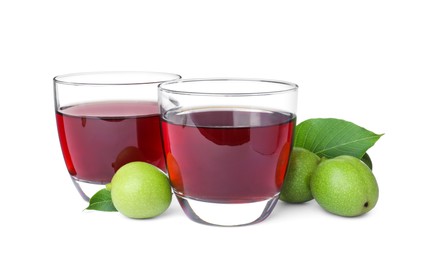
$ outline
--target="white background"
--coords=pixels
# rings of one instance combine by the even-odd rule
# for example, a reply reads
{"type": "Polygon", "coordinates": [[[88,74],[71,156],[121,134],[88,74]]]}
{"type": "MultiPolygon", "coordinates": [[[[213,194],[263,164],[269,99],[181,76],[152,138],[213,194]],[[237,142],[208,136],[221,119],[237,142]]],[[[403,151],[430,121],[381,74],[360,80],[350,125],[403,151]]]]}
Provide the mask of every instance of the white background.
{"type": "Polygon", "coordinates": [[[0,158],[0,219],[1,259],[189,259],[394,259],[433,259],[433,137],[432,119],[434,76],[434,10],[429,1],[338,1],[334,0],[276,1],[191,1],[115,1],[5,0],[0,2],[0,109],[1,113],[0,158]],[[96,70],[147,70],[179,73],[184,77],[251,77],[291,81],[299,85],[299,122],[312,117],[333,117],[349,120],[377,133],[386,133],[369,152],[374,163],[374,170],[380,189],[379,203],[371,212],[359,218],[343,218],[326,213],[313,201],[300,205],[278,204],[271,216],[261,224],[235,228],[212,227],[191,222],[184,214],[175,200],[162,216],[148,220],[131,220],[117,213],[82,211],[87,205],[79,196],[69,179],[58,142],[54,116],[52,77],[59,74],[96,70]]]}

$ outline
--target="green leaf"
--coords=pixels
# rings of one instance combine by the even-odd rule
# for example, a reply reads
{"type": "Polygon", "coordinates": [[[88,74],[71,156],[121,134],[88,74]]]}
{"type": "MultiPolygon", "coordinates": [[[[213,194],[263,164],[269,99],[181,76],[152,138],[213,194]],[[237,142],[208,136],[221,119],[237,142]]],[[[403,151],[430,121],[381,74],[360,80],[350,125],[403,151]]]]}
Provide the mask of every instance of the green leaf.
{"type": "Polygon", "coordinates": [[[365,163],[371,170],[373,170],[373,166],[372,161],[367,153],[365,153],[361,159],[361,161],[365,163]]]}
{"type": "Polygon", "coordinates": [[[309,119],[297,125],[294,146],[301,147],[307,149],[321,157],[332,158],[341,155],[350,155],[355,157],[361,159],[369,148],[373,146],[375,143],[382,135],[376,134],[368,130],[353,123],[344,120],[332,118],[316,118],[314,119],[309,119]]]}
{"type": "Polygon", "coordinates": [[[89,206],[86,208],[87,210],[108,211],[117,211],[113,204],[111,197],[111,193],[110,191],[106,189],[102,189],[93,195],[89,202],[89,206]]]}

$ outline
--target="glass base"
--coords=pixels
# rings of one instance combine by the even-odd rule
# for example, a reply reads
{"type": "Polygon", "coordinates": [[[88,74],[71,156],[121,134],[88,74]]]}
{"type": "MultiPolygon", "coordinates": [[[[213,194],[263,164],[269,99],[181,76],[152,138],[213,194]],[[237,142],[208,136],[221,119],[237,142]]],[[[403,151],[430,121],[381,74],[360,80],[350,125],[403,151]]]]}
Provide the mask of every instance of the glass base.
{"type": "Polygon", "coordinates": [[[98,191],[104,188],[105,188],[105,183],[98,183],[90,182],[78,179],[72,176],[71,175],[71,179],[73,183],[80,195],[84,200],[88,202],[93,195],[98,191]]]}
{"type": "Polygon", "coordinates": [[[218,203],[202,201],[183,196],[174,192],[182,208],[187,216],[192,220],[199,223],[204,224],[222,226],[240,226],[252,224],[260,222],[267,218],[271,213],[279,198],[279,193],[270,199],[256,202],[246,203],[218,203]]]}

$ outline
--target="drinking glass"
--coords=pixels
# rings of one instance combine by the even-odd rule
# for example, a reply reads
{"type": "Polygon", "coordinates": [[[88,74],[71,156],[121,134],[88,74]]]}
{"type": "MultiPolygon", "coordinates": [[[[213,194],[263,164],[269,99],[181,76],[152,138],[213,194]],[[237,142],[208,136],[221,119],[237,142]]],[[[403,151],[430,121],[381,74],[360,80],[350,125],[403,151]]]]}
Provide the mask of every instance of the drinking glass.
{"type": "Polygon", "coordinates": [[[298,85],[280,81],[249,79],[193,79],[191,80],[178,80],[159,84],[159,102],[162,121],[161,125],[166,163],[173,191],[187,216],[196,222],[224,226],[235,226],[256,223],[266,219],[272,211],[278,199],[285,176],[292,147],[296,118],[297,95],[298,85]]]}
{"type": "Polygon", "coordinates": [[[57,76],[54,79],[54,90],[56,117],[58,133],[65,163],[74,184],[83,199],[88,200],[101,186],[110,182],[115,172],[123,165],[132,161],[142,161],[150,163],[165,171],[164,155],[162,149],[157,86],[162,82],[179,79],[179,75],[167,73],[149,72],[120,72],[100,72],[80,73],[57,76]]]}

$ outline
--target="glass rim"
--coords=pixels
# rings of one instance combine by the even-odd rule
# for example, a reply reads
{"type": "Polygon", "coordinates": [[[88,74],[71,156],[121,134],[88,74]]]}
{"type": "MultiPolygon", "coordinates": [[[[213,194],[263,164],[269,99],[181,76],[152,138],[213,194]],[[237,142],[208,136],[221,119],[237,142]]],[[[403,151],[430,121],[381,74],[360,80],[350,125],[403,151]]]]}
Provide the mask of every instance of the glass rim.
{"type": "Polygon", "coordinates": [[[55,84],[73,85],[80,86],[110,86],[133,85],[159,84],[169,81],[178,80],[182,78],[179,74],[162,72],[148,71],[92,71],[90,72],[82,72],[63,74],[55,76],[53,80],[55,84]],[[78,80],[80,77],[93,76],[115,75],[117,74],[122,75],[132,74],[130,75],[137,74],[135,75],[143,74],[143,76],[156,76],[167,77],[167,79],[155,80],[151,80],[147,81],[145,80],[127,81],[123,82],[119,81],[107,82],[82,81],[78,80]],[[78,78],[75,80],[65,80],[69,78],[78,78]]]}
{"type": "Polygon", "coordinates": [[[297,84],[285,81],[277,80],[264,79],[250,78],[202,78],[182,79],[170,81],[160,83],[158,87],[159,91],[175,94],[184,95],[212,96],[238,97],[247,96],[259,96],[266,95],[279,94],[293,91],[297,91],[299,87],[297,84]],[[274,90],[255,91],[237,92],[227,92],[197,91],[179,90],[166,88],[169,86],[179,84],[187,83],[210,82],[232,82],[252,82],[273,84],[277,84],[285,87],[284,89],[274,90]]]}

